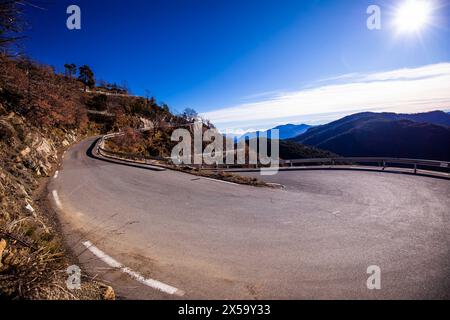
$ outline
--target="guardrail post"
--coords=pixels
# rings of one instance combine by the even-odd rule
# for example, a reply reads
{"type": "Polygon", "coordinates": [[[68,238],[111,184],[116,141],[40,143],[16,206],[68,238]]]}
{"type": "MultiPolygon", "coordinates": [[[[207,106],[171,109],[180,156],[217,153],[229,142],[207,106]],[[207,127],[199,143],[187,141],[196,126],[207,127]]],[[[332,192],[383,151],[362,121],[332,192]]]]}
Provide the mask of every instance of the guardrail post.
{"type": "Polygon", "coordinates": [[[417,165],[415,162],[414,167],[414,174],[417,174],[417,165]]]}
{"type": "Polygon", "coordinates": [[[382,170],[384,171],[386,167],[386,163],[387,162],[383,161],[383,169],[382,170]]]}

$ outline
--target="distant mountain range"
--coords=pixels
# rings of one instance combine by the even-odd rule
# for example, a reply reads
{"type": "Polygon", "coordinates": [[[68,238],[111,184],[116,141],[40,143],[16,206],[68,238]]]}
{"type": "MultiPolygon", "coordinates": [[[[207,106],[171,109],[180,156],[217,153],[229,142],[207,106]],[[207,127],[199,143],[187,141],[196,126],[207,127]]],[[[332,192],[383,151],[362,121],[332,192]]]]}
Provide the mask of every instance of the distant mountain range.
{"type": "Polygon", "coordinates": [[[292,141],[332,152],[344,156],[371,156],[415,158],[450,161],[450,114],[440,111],[434,111],[425,113],[413,114],[375,113],[368,112],[351,115],[325,125],[311,128],[306,132],[292,139],[292,141]]]}
{"type": "Polygon", "coordinates": [[[293,124],[287,124],[285,125],[281,125],[266,131],[248,132],[239,137],[239,139],[245,139],[243,138],[253,139],[258,137],[262,135],[268,136],[270,139],[271,135],[271,130],[279,130],[279,138],[282,140],[290,139],[298,136],[304,133],[309,130],[311,126],[304,124],[297,125],[293,124]]]}

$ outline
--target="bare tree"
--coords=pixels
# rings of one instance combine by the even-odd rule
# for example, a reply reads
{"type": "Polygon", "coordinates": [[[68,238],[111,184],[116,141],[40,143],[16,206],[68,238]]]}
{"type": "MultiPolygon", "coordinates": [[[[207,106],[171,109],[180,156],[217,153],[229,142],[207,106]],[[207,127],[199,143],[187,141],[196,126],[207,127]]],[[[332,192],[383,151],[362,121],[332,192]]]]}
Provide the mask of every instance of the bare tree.
{"type": "Polygon", "coordinates": [[[199,117],[197,112],[194,109],[190,108],[186,108],[183,112],[181,116],[186,122],[191,123],[195,122],[198,118],[199,117]]]}
{"type": "Polygon", "coordinates": [[[21,5],[24,5],[23,1],[15,0],[2,0],[0,3],[0,50],[4,53],[6,53],[8,47],[13,43],[21,37],[17,36],[22,29],[21,10],[21,5]]]}

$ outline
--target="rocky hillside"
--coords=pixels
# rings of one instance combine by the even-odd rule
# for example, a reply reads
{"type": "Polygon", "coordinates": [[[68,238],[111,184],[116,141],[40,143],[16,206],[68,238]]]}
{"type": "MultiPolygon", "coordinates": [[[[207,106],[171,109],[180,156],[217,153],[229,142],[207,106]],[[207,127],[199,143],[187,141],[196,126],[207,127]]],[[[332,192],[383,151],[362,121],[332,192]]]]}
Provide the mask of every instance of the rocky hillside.
{"type": "MultiPolygon", "coordinates": [[[[105,288],[100,284],[86,279],[83,283],[83,291],[68,292],[65,285],[66,276],[65,269],[74,262],[62,244],[52,212],[48,208],[45,192],[46,178],[52,174],[58,162],[58,155],[72,144],[85,136],[115,131],[120,128],[146,126],[151,125],[157,127],[163,123],[178,118],[171,114],[167,106],[157,104],[154,98],[147,99],[119,94],[96,93],[94,88],[85,92],[83,85],[76,79],[55,73],[52,68],[24,59],[11,59],[0,54],[0,297],[34,299],[52,299],[103,298],[105,288]]],[[[111,288],[106,291],[111,298],[111,288]]]]}
{"type": "MultiPolygon", "coordinates": [[[[64,290],[64,283],[63,274],[58,271],[69,265],[70,260],[66,255],[56,231],[58,226],[54,224],[49,213],[44,210],[40,202],[44,200],[39,197],[40,185],[44,183],[43,178],[52,173],[52,167],[56,164],[59,150],[77,140],[77,131],[55,130],[52,135],[48,132],[42,132],[29,124],[25,118],[12,112],[5,114],[4,107],[0,104],[0,183],[0,295],[15,298],[64,299],[71,299],[73,294],[64,290]]],[[[99,292],[93,296],[101,297],[99,292]]]]}

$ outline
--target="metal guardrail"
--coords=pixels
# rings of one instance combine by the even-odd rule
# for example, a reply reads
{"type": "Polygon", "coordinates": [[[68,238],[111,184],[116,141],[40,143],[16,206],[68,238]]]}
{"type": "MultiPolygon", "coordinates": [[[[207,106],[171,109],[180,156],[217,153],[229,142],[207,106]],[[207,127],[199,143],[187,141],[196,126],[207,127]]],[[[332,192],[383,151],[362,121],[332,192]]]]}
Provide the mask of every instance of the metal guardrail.
{"type": "MultiPolygon", "coordinates": [[[[450,175],[450,162],[433,160],[401,158],[377,157],[335,157],[333,158],[294,159],[290,160],[279,160],[280,167],[289,167],[294,168],[301,165],[305,166],[310,165],[328,165],[335,166],[356,165],[364,164],[370,166],[379,167],[384,170],[388,167],[393,167],[402,168],[411,166],[416,174],[419,168],[436,169],[433,171],[448,172],[450,175]]],[[[147,157],[134,154],[114,152],[104,148],[105,140],[122,135],[125,133],[116,133],[103,136],[97,144],[97,148],[98,153],[104,156],[122,160],[135,161],[141,161],[148,164],[152,161],[157,160],[170,161],[172,158],[156,157],[147,157]]],[[[193,168],[216,171],[218,170],[223,171],[241,169],[252,169],[251,166],[255,169],[263,168],[265,166],[251,165],[249,166],[220,164],[215,166],[193,166],[193,168]]]]}
{"type": "Polygon", "coordinates": [[[104,147],[106,140],[116,137],[125,135],[122,132],[121,133],[117,133],[105,135],[99,139],[95,147],[98,153],[99,154],[105,157],[123,161],[140,161],[146,164],[151,164],[151,161],[160,160],[166,160],[165,158],[159,157],[147,157],[135,154],[127,153],[116,152],[108,150],[104,147]]]}
{"type": "Polygon", "coordinates": [[[384,169],[389,166],[394,167],[397,165],[412,165],[416,174],[419,166],[433,168],[450,169],[450,162],[430,160],[416,159],[401,158],[365,157],[338,157],[336,158],[303,159],[285,160],[281,161],[281,163],[293,167],[300,164],[309,164],[314,163],[334,165],[347,164],[376,164],[384,169]]]}
{"type": "MultiPolygon", "coordinates": [[[[416,175],[420,169],[442,173],[447,173],[450,177],[450,162],[418,159],[394,158],[372,157],[337,157],[335,158],[322,158],[304,159],[280,160],[278,169],[285,170],[300,168],[304,168],[322,166],[341,167],[352,165],[364,165],[372,167],[377,167],[383,170],[387,168],[412,168],[416,175]]],[[[214,171],[234,172],[245,171],[253,171],[270,167],[259,165],[248,165],[244,166],[234,165],[225,165],[219,165],[207,167],[205,166],[197,166],[197,167],[205,170],[214,171]]]]}

